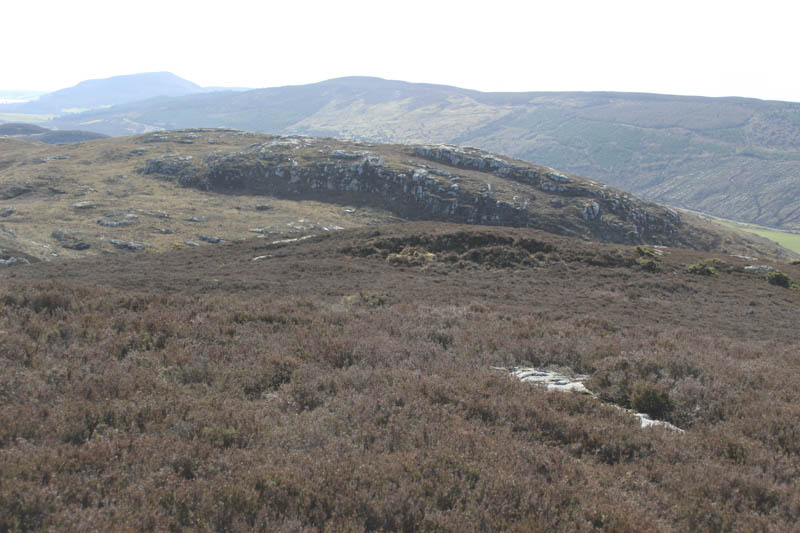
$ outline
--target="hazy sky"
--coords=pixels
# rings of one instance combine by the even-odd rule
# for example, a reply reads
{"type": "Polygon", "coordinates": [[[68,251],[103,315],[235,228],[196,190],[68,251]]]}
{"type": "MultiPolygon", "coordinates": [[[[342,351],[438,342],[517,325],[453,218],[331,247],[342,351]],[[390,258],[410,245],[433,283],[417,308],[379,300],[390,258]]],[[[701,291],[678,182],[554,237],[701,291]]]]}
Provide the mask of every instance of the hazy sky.
{"type": "Polygon", "coordinates": [[[764,0],[747,2],[707,0],[614,0],[420,1],[382,2],[378,0],[302,1],[225,1],[139,0],[122,4],[90,0],[56,1],[10,0],[2,6],[0,89],[54,90],[76,84],[81,80],[152,71],[169,71],[202,85],[261,87],[309,83],[342,76],[359,75],[444,84],[489,91],[612,90],[717,96],[730,95],[800,101],[800,1],[764,0]]]}

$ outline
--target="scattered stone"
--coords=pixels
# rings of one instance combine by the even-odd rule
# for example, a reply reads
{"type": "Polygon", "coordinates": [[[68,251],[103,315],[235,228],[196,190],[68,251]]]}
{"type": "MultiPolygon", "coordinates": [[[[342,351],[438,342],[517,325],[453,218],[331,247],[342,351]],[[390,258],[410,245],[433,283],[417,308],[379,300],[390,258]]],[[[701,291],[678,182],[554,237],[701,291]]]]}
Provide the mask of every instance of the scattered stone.
{"type": "Polygon", "coordinates": [[[165,235],[174,234],[174,231],[170,229],[162,228],[154,228],[155,233],[163,234],[165,235]]]}
{"type": "Polygon", "coordinates": [[[750,309],[744,312],[744,316],[755,316],[756,312],[754,311],[756,310],[750,309]]]}
{"type": "Polygon", "coordinates": [[[69,231],[61,229],[56,229],[49,235],[54,239],[60,243],[62,248],[66,248],[70,250],[76,250],[80,251],[89,249],[89,244],[83,241],[82,235],[76,231],[69,231]]]}
{"type": "Polygon", "coordinates": [[[750,265],[745,267],[744,266],[745,270],[759,272],[769,272],[774,271],[777,269],[775,267],[767,265],[750,265]]]}
{"type": "Polygon", "coordinates": [[[94,203],[89,201],[82,201],[84,202],[79,202],[72,205],[73,209],[86,210],[95,208],[98,206],[94,203]]]}
{"type": "Polygon", "coordinates": [[[50,186],[48,189],[52,194],[58,194],[56,195],[66,194],[66,191],[63,190],[55,187],[50,186]]]}
{"type": "Polygon", "coordinates": [[[51,237],[60,243],[71,242],[79,239],[80,235],[78,232],[73,232],[61,229],[57,229],[51,233],[51,237]]]}
{"type": "Polygon", "coordinates": [[[186,241],[185,240],[184,245],[194,247],[199,247],[200,245],[199,243],[191,241],[186,241]]]}
{"type": "Polygon", "coordinates": [[[316,236],[314,235],[308,235],[302,237],[296,238],[292,238],[279,240],[270,242],[269,245],[278,245],[291,243],[306,240],[316,236]]]}
{"type": "Polygon", "coordinates": [[[29,186],[13,186],[5,191],[3,195],[4,199],[12,199],[33,192],[33,188],[29,186]]]}
{"type": "Polygon", "coordinates": [[[224,240],[218,237],[205,235],[198,235],[198,239],[205,242],[212,243],[219,243],[223,241],[224,240]]]}
{"type": "Polygon", "coordinates": [[[111,239],[111,244],[117,248],[122,250],[139,251],[144,249],[146,245],[142,243],[138,243],[133,241],[123,241],[111,239]]]}
{"type": "Polygon", "coordinates": [[[27,265],[31,262],[25,258],[19,258],[14,256],[10,256],[6,259],[0,258],[0,267],[10,267],[16,265],[23,265],[21,264],[27,265]]]}
{"type": "Polygon", "coordinates": [[[134,212],[141,215],[153,217],[163,219],[169,219],[170,217],[168,213],[161,211],[151,211],[135,209],[134,212]]]}
{"type": "Polygon", "coordinates": [[[133,225],[137,222],[133,219],[111,220],[102,218],[97,220],[97,224],[106,227],[113,227],[111,228],[120,227],[125,227],[133,225]]]}
{"type": "Polygon", "coordinates": [[[62,247],[65,248],[74,250],[78,251],[82,251],[91,248],[89,244],[83,241],[76,241],[78,242],[66,243],[62,244],[62,247]]]}
{"type": "Polygon", "coordinates": [[[266,204],[260,204],[255,206],[255,210],[258,211],[266,211],[272,209],[272,208],[270,205],[266,204]]]}
{"type": "Polygon", "coordinates": [[[15,212],[15,208],[8,208],[0,210],[0,217],[5,218],[11,215],[15,212]]]}
{"type": "Polygon", "coordinates": [[[129,151],[129,155],[136,156],[140,156],[145,155],[148,151],[147,149],[143,148],[138,148],[129,151]]]}
{"type": "Polygon", "coordinates": [[[193,216],[191,217],[186,218],[182,219],[185,221],[192,222],[200,223],[198,222],[204,222],[208,219],[205,217],[197,217],[193,216]]]}
{"type": "Polygon", "coordinates": [[[85,196],[88,194],[97,192],[96,190],[91,187],[87,186],[86,187],[82,187],[75,190],[73,193],[74,196],[85,196]]]}

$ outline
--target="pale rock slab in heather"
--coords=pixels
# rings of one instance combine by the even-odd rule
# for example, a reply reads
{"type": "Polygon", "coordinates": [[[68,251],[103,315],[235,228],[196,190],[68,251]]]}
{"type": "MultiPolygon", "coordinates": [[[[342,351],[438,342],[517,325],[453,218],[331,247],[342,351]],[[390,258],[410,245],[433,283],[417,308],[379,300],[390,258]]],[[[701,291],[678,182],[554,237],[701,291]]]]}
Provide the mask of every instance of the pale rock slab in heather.
{"type": "MultiPolygon", "coordinates": [[[[545,386],[549,390],[568,392],[576,392],[596,397],[590,390],[586,388],[583,382],[589,379],[589,376],[577,375],[572,377],[553,371],[529,367],[527,368],[514,368],[501,370],[509,370],[513,376],[524,382],[545,386]]],[[[641,428],[654,427],[660,427],[680,433],[685,433],[682,429],[667,422],[653,419],[646,414],[614,406],[636,417],[640,422],[641,428]]]]}

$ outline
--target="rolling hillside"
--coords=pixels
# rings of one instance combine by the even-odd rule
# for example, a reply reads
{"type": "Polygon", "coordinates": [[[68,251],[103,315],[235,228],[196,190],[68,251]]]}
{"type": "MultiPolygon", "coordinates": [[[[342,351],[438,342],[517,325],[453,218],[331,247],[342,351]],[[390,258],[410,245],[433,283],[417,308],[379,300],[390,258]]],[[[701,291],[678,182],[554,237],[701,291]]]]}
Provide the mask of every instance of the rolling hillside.
{"type": "Polygon", "coordinates": [[[325,135],[381,142],[446,143],[474,146],[575,173],[593,177],[646,198],[731,219],[787,229],[800,229],[800,197],[795,186],[800,176],[800,104],[739,98],[712,98],[624,93],[484,93],[453,87],[354,77],[331,80],[311,85],[193,95],[139,102],[54,120],[53,126],[65,129],[88,129],[112,135],[125,135],[160,129],[192,127],[226,127],[262,132],[325,135]]]}
{"type": "Polygon", "coordinates": [[[155,72],[118,76],[101,79],[83,81],[72,87],[44,94],[34,101],[16,104],[0,105],[0,113],[60,114],[81,111],[148,99],[159,96],[180,96],[200,92],[204,90],[198,85],[167,72],[155,72]]]}
{"type": "Polygon", "coordinates": [[[593,241],[674,246],[742,255],[789,259],[788,252],[761,238],[717,227],[689,213],[681,213],[637,198],[599,182],[480,150],[438,145],[390,145],[298,136],[275,136],[220,129],[188,129],[54,146],[0,137],[0,245],[43,259],[125,251],[155,251],[248,238],[256,234],[277,239],[299,232],[320,232],[404,220],[424,220],[534,228],[593,241]]]}

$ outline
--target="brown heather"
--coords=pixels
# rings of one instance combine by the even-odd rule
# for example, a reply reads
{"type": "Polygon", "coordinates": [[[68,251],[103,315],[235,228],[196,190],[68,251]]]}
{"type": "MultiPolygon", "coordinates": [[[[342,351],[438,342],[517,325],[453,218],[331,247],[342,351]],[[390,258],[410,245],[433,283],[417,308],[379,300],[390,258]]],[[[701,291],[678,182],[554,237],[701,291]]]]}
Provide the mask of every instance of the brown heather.
{"type": "MultiPolygon", "coordinates": [[[[800,290],[769,284],[763,275],[744,270],[745,261],[727,256],[714,276],[692,275],[685,266],[715,259],[710,255],[671,249],[647,257],[659,267],[643,266],[634,247],[591,244],[534,231],[418,223],[343,232],[283,245],[268,245],[262,240],[132,257],[113,256],[12,268],[0,272],[0,531],[793,531],[800,520],[800,363],[797,337],[800,290]],[[591,375],[589,386],[603,399],[551,392],[518,381],[491,366],[547,366],[591,375]],[[683,434],[640,428],[636,420],[608,403],[650,409],[687,431],[683,434]]],[[[800,265],[779,266],[790,279],[800,280],[800,265]]]]}

